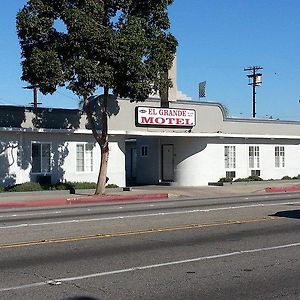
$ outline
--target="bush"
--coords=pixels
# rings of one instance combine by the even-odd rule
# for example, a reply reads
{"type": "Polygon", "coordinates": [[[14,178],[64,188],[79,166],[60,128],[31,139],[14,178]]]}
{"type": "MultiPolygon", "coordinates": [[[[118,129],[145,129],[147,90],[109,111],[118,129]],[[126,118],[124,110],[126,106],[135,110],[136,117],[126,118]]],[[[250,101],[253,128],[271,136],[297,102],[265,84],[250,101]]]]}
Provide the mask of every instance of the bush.
{"type": "MultiPolygon", "coordinates": [[[[55,184],[51,185],[47,184],[48,185],[40,185],[39,183],[33,182],[27,182],[25,183],[19,184],[4,188],[0,187],[0,192],[22,192],[33,191],[54,190],[66,190],[75,191],[75,189],[95,189],[96,187],[96,183],[88,182],[59,182],[55,184]]],[[[111,184],[107,187],[118,187],[117,185],[111,184]]]]}
{"type": "Polygon", "coordinates": [[[235,182],[246,182],[250,181],[246,178],[238,178],[233,181],[235,182]]]}
{"type": "Polygon", "coordinates": [[[115,184],[110,184],[106,185],[106,188],[118,188],[119,186],[115,184]]]}
{"type": "Polygon", "coordinates": [[[221,178],[220,178],[218,182],[232,182],[233,180],[233,178],[231,177],[223,177],[221,178]]]}
{"type": "Polygon", "coordinates": [[[4,191],[13,192],[18,192],[35,191],[39,191],[43,190],[42,186],[38,183],[32,182],[28,182],[20,184],[19,184],[4,188],[4,191]]]}
{"type": "Polygon", "coordinates": [[[95,189],[96,187],[96,183],[92,182],[69,182],[70,186],[71,185],[76,189],[95,189]]]}
{"type": "Polygon", "coordinates": [[[293,179],[289,176],[285,176],[280,179],[282,180],[289,180],[293,179]]]}
{"type": "Polygon", "coordinates": [[[234,181],[235,182],[243,182],[258,181],[262,181],[263,179],[256,175],[252,176],[250,176],[246,178],[239,178],[234,181]]]}

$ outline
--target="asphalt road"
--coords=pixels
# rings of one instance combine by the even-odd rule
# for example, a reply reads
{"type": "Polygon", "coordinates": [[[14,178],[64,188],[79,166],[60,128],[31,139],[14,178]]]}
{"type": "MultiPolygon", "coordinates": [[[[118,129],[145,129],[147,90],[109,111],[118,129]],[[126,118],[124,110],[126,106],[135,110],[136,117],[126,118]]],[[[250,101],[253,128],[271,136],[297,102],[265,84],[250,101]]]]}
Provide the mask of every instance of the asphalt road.
{"type": "Polygon", "coordinates": [[[202,200],[183,200],[121,204],[23,210],[0,211],[0,299],[78,299],[75,297],[90,297],[94,299],[300,299],[300,193],[202,200]]]}

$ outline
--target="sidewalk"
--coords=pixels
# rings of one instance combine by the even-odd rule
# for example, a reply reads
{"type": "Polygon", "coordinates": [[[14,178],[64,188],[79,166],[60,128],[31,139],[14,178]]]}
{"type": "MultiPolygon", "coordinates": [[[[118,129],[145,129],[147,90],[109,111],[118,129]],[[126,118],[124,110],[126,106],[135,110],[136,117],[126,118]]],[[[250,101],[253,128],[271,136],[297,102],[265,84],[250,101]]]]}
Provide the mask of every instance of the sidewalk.
{"type": "Polygon", "coordinates": [[[0,193],[0,209],[9,208],[39,207],[48,206],[59,206],[113,202],[124,202],[150,200],[161,200],[169,198],[174,199],[197,198],[202,199],[224,197],[247,195],[255,195],[278,192],[283,192],[300,191],[300,180],[292,180],[288,181],[275,181],[249,182],[226,184],[223,186],[185,187],[169,186],[156,186],[158,185],[133,187],[126,191],[121,188],[106,189],[106,195],[100,196],[94,196],[94,190],[77,190],[74,194],[70,194],[69,191],[50,191],[28,192],[16,192],[0,193]]]}

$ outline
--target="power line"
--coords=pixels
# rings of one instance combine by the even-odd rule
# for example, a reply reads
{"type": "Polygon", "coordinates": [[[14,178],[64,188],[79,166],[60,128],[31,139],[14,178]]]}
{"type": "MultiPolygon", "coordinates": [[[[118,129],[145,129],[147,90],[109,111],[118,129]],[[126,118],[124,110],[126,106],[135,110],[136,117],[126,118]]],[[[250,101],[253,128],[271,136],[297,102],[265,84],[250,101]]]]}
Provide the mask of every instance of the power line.
{"type": "Polygon", "coordinates": [[[249,79],[249,84],[247,85],[252,85],[252,115],[254,119],[256,115],[256,87],[261,85],[262,81],[262,74],[260,73],[258,73],[255,71],[263,69],[263,67],[257,66],[251,66],[243,69],[245,70],[243,71],[251,71],[251,74],[246,75],[249,79]]]}

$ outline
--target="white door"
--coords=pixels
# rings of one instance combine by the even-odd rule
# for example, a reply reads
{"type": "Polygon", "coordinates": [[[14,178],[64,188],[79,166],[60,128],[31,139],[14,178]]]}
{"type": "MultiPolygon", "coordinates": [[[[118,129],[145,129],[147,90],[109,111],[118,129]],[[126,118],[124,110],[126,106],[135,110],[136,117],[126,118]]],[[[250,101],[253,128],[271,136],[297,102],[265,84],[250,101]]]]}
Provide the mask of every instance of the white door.
{"type": "Polygon", "coordinates": [[[165,181],[173,181],[174,179],[174,160],[173,151],[174,153],[173,147],[175,146],[168,144],[164,144],[166,145],[162,145],[162,180],[165,181]]]}

